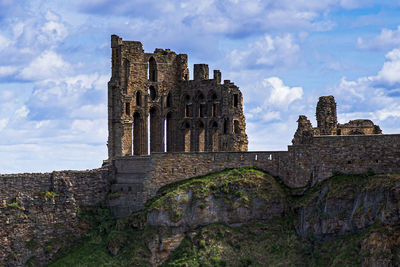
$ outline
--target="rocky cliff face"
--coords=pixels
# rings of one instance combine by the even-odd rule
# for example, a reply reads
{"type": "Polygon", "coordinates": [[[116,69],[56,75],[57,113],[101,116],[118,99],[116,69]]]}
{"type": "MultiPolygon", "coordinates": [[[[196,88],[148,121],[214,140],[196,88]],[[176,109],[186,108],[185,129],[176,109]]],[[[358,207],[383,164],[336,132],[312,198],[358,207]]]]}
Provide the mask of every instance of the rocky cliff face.
{"type": "Polygon", "coordinates": [[[103,265],[134,266],[239,266],[394,266],[400,265],[400,228],[399,221],[400,175],[339,175],[305,190],[303,196],[296,196],[277,179],[257,170],[251,169],[233,169],[210,175],[182,181],[162,188],[155,199],[148,202],[145,209],[120,220],[113,226],[106,230],[100,225],[100,230],[92,233],[89,240],[49,266],[99,266],[103,265]]]}

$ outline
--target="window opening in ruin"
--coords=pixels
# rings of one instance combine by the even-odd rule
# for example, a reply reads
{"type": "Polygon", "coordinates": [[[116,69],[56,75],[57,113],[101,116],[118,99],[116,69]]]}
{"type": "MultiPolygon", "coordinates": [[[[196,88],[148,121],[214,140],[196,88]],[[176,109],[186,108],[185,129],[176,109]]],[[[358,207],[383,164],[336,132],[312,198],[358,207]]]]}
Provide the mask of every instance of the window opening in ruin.
{"type": "Polygon", "coordinates": [[[238,94],[234,94],[233,103],[234,107],[237,107],[238,105],[238,94]]]}
{"type": "Polygon", "coordinates": [[[234,133],[236,134],[240,134],[240,132],[239,121],[235,120],[234,121],[234,133]]]}
{"type": "Polygon", "coordinates": [[[124,86],[124,93],[127,93],[127,89],[129,84],[130,68],[130,63],[128,59],[125,59],[124,62],[125,77],[124,86]]]}
{"type": "Polygon", "coordinates": [[[191,97],[188,95],[186,95],[184,99],[185,99],[185,117],[191,117],[191,109],[190,111],[192,103],[190,103],[191,97]]]}
{"type": "Polygon", "coordinates": [[[190,144],[191,146],[190,138],[191,134],[190,125],[187,121],[184,126],[184,152],[190,152],[190,144]]]}
{"type": "Polygon", "coordinates": [[[206,117],[206,103],[202,102],[204,103],[200,103],[199,110],[199,116],[202,117],[206,117]]]}
{"type": "Polygon", "coordinates": [[[157,81],[157,65],[155,60],[152,56],[149,61],[149,63],[148,76],[150,81],[155,82],[157,81]]]}
{"type": "Polygon", "coordinates": [[[213,117],[217,117],[218,115],[218,103],[220,102],[217,102],[217,94],[215,92],[211,91],[210,94],[211,92],[211,116],[213,117]]]}
{"type": "Polygon", "coordinates": [[[155,86],[150,86],[149,91],[148,89],[148,93],[149,95],[151,100],[155,100],[157,96],[156,91],[154,87],[155,86]]]}
{"type": "Polygon", "coordinates": [[[126,103],[125,104],[125,114],[129,116],[130,114],[130,103],[128,102],[126,103]]]}
{"type": "Polygon", "coordinates": [[[142,103],[141,98],[141,92],[139,91],[137,91],[136,96],[136,106],[141,106],[141,101],[142,103]]]}
{"type": "Polygon", "coordinates": [[[258,155],[256,153],[255,157],[255,161],[259,160],[258,159],[258,155]]]}
{"type": "Polygon", "coordinates": [[[212,115],[213,117],[217,117],[217,104],[215,103],[213,103],[212,108],[212,115]]]}
{"type": "Polygon", "coordinates": [[[144,151],[142,151],[143,146],[142,141],[143,132],[144,128],[143,121],[140,114],[137,112],[135,112],[133,118],[133,149],[134,155],[139,155],[144,154],[144,151]]]}
{"type": "Polygon", "coordinates": [[[191,105],[190,104],[186,104],[185,107],[185,117],[190,117],[190,109],[191,105]]]}
{"type": "Polygon", "coordinates": [[[270,154],[268,158],[270,160],[272,160],[272,154],[270,154]]]}
{"type": "Polygon", "coordinates": [[[172,130],[173,132],[172,121],[172,114],[173,113],[169,112],[166,117],[166,119],[164,123],[164,146],[165,152],[169,152],[172,151],[172,141],[173,135],[172,130]]]}
{"type": "Polygon", "coordinates": [[[157,108],[153,106],[150,110],[149,123],[150,127],[149,131],[150,131],[149,137],[150,135],[150,152],[164,152],[164,147],[163,149],[162,144],[163,138],[161,129],[162,123],[162,119],[161,119],[157,108]]]}
{"type": "Polygon", "coordinates": [[[172,106],[172,104],[171,93],[168,93],[166,101],[166,107],[168,108],[172,106]]]}
{"type": "Polygon", "coordinates": [[[341,135],[341,129],[338,129],[337,131],[337,135],[341,135]]]}
{"type": "Polygon", "coordinates": [[[198,116],[201,117],[205,117],[206,115],[205,116],[206,110],[206,105],[204,97],[204,95],[200,92],[198,95],[198,101],[199,105],[198,116]]]}
{"type": "Polygon", "coordinates": [[[228,130],[228,121],[226,118],[224,121],[223,133],[226,134],[227,134],[228,130]]]}

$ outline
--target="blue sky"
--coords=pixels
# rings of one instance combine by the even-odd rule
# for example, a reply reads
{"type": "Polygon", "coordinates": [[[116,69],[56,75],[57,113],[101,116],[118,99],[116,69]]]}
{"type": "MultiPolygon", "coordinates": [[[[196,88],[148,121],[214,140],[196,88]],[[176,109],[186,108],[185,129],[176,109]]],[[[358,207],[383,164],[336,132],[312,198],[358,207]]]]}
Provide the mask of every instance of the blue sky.
{"type": "Polygon", "coordinates": [[[279,1],[235,0],[172,1],[146,0],[125,1],[121,0],[20,1],[0,0],[0,173],[39,172],[66,169],[87,169],[99,167],[106,157],[107,123],[106,101],[107,85],[110,75],[110,34],[117,34],[124,39],[141,41],[148,53],[157,48],[169,48],[179,53],[188,53],[191,70],[194,63],[207,63],[211,69],[221,69],[223,78],[236,82],[243,92],[250,150],[285,150],[290,143],[296,128],[298,115],[304,114],[315,124],[315,108],[319,95],[334,95],[338,105],[338,118],[342,123],[355,118],[371,119],[382,127],[383,133],[400,133],[400,1],[344,0],[283,0],[279,1]]]}

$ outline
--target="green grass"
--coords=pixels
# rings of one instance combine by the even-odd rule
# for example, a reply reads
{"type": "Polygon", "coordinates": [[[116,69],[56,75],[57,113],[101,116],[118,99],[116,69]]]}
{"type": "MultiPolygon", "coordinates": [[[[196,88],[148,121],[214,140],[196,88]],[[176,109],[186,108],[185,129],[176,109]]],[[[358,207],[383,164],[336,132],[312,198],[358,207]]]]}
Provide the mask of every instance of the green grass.
{"type": "Polygon", "coordinates": [[[25,210],[24,207],[19,206],[19,204],[17,203],[8,203],[6,204],[7,208],[19,210],[25,210]]]}
{"type": "Polygon", "coordinates": [[[55,198],[59,196],[59,194],[53,191],[42,191],[39,193],[40,197],[41,198],[47,201],[48,200],[53,200],[54,202],[55,198]]]}

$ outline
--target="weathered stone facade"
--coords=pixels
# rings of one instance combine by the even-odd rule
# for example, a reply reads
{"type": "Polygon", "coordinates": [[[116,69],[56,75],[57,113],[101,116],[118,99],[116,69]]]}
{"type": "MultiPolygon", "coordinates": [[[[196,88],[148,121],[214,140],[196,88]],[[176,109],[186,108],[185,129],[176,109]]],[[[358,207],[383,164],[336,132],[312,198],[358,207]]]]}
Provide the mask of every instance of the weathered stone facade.
{"type": "Polygon", "coordinates": [[[350,122],[343,124],[337,123],[336,103],[333,96],[320,96],[316,109],[317,127],[313,128],[306,116],[300,114],[298,121],[298,128],[292,141],[293,145],[306,144],[310,142],[310,137],[316,136],[337,135],[362,135],[383,134],[379,126],[374,124],[371,120],[360,119],[348,121],[350,122]]]}
{"type": "Polygon", "coordinates": [[[91,206],[97,203],[104,203],[106,195],[110,188],[111,169],[106,168],[86,171],[58,171],[50,173],[43,173],[0,175],[0,266],[43,266],[51,260],[60,248],[64,247],[88,231],[87,225],[83,224],[78,217],[79,207],[91,206]]]}
{"type": "Polygon", "coordinates": [[[141,42],[124,41],[114,34],[111,38],[112,56],[112,76],[108,86],[109,137],[108,141],[109,159],[120,156],[141,155],[148,155],[148,142],[150,146],[150,152],[239,151],[247,151],[247,136],[245,132],[245,119],[243,113],[243,102],[242,95],[238,87],[227,79],[221,84],[221,72],[215,69],[213,79],[209,79],[208,64],[194,64],[194,80],[189,80],[189,73],[186,54],[178,54],[168,49],[155,49],[154,53],[144,53],[141,42]]]}

